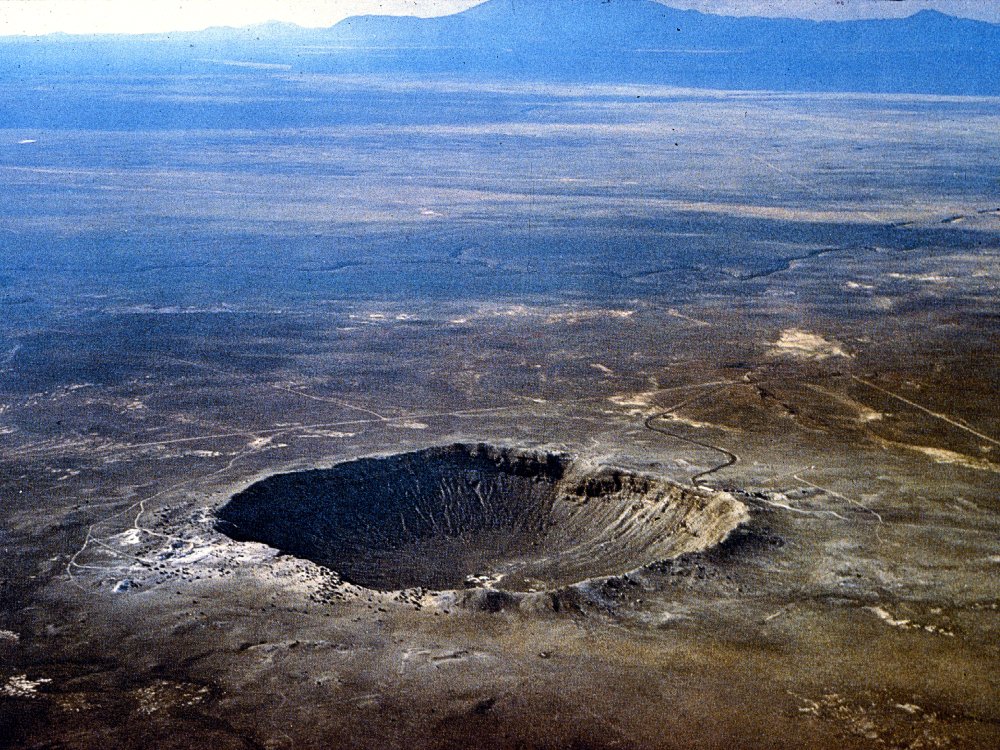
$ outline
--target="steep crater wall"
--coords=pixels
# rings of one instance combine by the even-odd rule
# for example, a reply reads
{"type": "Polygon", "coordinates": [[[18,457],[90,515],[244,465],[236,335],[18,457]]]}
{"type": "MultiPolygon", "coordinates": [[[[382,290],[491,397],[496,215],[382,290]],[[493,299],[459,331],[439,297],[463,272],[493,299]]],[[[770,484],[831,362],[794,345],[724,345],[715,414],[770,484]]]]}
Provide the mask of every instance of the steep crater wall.
{"type": "Polygon", "coordinates": [[[357,459],[326,469],[276,475],[255,483],[235,496],[218,511],[217,528],[235,540],[260,542],[328,567],[352,584],[383,591],[420,587],[439,590],[481,585],[511,591],[551,590],[596,577],[617,575],[663,560],[718,544],[747,517],[746,507],[728,493],[689,489],[651,476],[608,467],[595,468],[564,455],[478,445],[459,444],[392,456],[357,459]]]}

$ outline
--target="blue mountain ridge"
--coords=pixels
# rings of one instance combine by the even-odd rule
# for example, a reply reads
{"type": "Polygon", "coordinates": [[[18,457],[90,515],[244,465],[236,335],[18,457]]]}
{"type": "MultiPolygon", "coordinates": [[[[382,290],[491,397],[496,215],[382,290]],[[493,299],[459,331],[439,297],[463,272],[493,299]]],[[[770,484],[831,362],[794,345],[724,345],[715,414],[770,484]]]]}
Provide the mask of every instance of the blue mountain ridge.
{"type": "Polygon", "coordinates": [[[722,89],[883,92],[982,95],[1000,95],[1000,25],[956,18],[934,11],[923,11],[904,19],[828,22],[775,18],[729,17],[675,9],[650,0],[489,0],[466,11],[437,18],[368,15],[349,18],[326,30],[275,23],[241,29],[211,29],[201,32],[131,36],[51,37],[0,40],[0,75],[39,72],[87,73],[194,72],[217,68],[224,61],[281,65],[292,71],[603,82],[635,82],[722,89]]]}

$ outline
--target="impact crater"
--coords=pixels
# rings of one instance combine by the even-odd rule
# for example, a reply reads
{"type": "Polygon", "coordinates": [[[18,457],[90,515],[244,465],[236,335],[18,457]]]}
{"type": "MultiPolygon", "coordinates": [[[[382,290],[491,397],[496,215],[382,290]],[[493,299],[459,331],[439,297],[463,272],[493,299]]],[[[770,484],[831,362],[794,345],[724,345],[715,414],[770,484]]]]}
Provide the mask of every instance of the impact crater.
{"type": "Polygon", "coordinates": [[[401,454],[352,460],[326,469],[280,474],[261,480],[238,493],[218,511],[217,528],[234,539],[262,543],[334,570],[347,582],[373,590],[388,591],[421,587],[436,590],[483,587],[519,592],[558,589],[593,578],[620,575],[662,560],[717,545],[747,517],[747,508],[729,493],[684,487],[650,475],[590,463],[561,454],[476,444],[457,444],[401,454]]]}

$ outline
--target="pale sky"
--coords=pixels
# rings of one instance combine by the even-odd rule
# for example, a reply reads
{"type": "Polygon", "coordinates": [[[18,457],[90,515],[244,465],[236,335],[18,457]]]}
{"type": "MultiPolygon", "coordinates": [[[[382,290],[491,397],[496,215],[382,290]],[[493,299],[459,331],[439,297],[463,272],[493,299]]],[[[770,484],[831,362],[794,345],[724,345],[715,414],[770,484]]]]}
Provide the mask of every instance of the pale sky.
{"type": "MultiPolygon", "coordinates": [[[[0,35],[35,35],[55,32],[78,33],[138,33],[195,30],[213,26],[242,26],[274,20],[291,22],[308,27],[327,27],[351,15],[370,13],[430,16],[456,12],[477,4],[481,0],[0,0],[0,35]]],[[[903,16],[928,8],[962,16],[1000,22],[1000,0],[660,0],[668,5],[734,15],[797,16],[820,19],[903,16]]],[[[528,2],[532,0],[510,0],[514,2],[528,2]]]]}

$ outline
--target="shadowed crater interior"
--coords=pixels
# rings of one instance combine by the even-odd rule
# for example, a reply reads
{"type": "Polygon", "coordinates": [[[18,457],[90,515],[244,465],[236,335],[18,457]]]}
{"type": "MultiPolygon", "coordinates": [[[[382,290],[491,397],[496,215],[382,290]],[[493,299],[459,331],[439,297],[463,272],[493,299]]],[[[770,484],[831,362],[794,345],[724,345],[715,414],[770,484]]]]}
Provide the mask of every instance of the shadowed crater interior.
{"type": "Polygon", "coordinates": [[[720,543],[746,516],[746,507],[727,493],[689,489],[651,476],[608,467],[595,467],[566,455],[462,444],[403,454],[354,460],[326,469],[275,475],[256,483],[236,495],[218,511],[218,529],[236,540],[260,542],[335,570],[349,583],[382,591],[410,588],[450,589],[479,584],[515,591],[552,589],[596,577],[621,574],[649,564],[720,543]]]}

